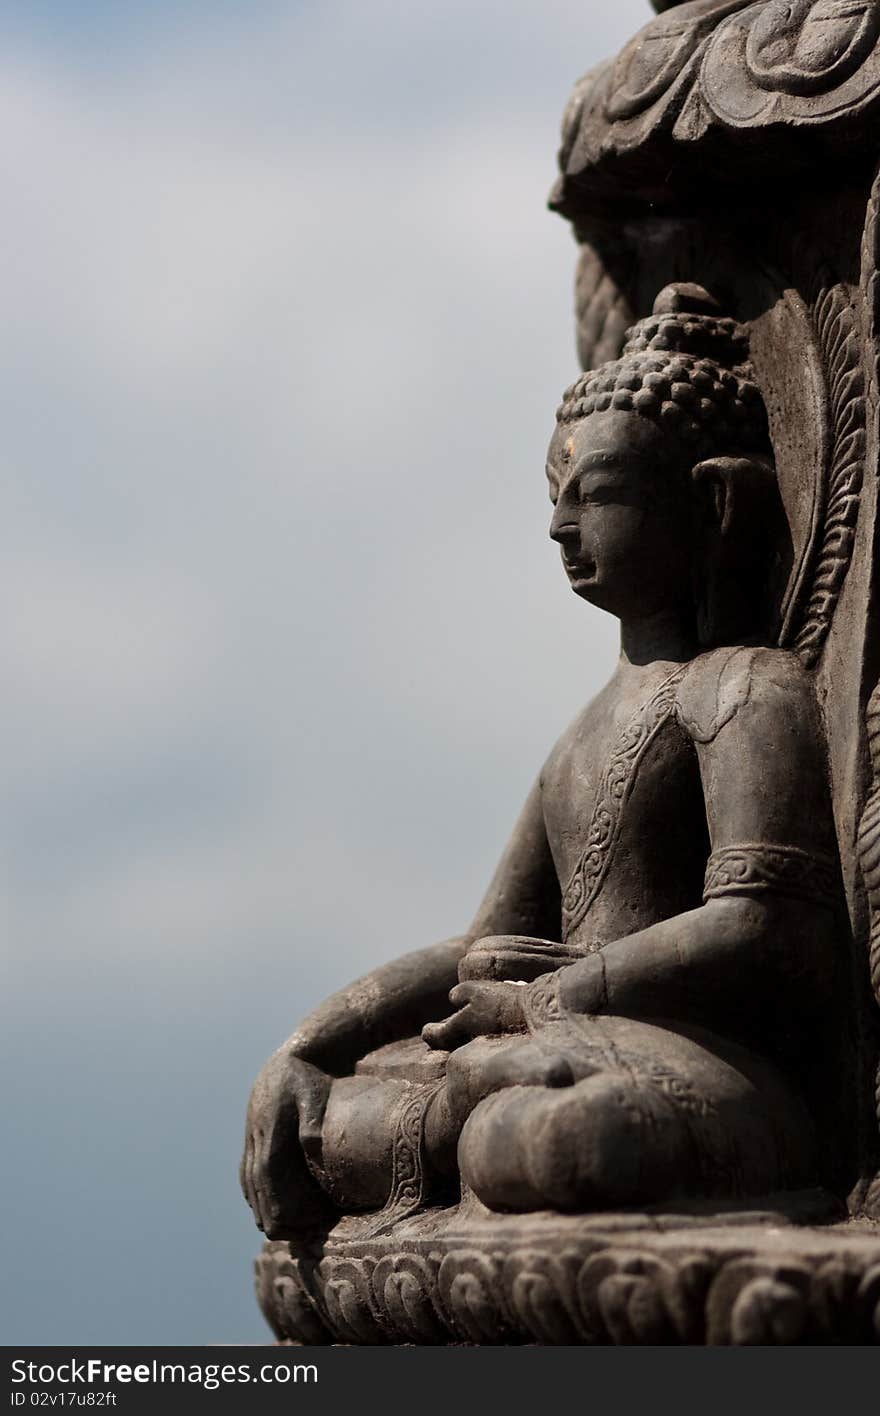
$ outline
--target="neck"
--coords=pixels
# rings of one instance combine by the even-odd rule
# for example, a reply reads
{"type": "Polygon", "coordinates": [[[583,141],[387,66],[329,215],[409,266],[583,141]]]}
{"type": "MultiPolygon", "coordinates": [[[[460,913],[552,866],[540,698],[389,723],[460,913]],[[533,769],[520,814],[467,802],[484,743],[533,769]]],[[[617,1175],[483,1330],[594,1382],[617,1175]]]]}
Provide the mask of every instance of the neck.
{"type": "Polygon", "coordinates": [[[661,611],[656,614],[635,620],[621,621],[621,658],[623,662],[635,665],[642,665],[655,661],[685,662],[695,657],[698,650],[693,630],[687,627],[681,614],[674,611],[661,611]]]}

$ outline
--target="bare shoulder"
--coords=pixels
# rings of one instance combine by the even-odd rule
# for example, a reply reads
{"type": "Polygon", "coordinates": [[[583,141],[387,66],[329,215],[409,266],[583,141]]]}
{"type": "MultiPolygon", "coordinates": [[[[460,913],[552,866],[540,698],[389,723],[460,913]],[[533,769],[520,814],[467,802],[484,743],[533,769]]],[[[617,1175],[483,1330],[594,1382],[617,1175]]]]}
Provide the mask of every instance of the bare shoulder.
{"type": "Polygon", "coordinates": [[[787,650],[773,647],[727,646],[709,651],[692,661],[682,679],[678,693],[678,717],[683,727],[696,742],[709,742],[746,710],[745,716],[751,720],[785,717],[802,727],[817,721],[817,708],[811,676],[796,655],[787,650]]]}
{"type": "Polygon", "coordinates": [[[561,763],[567,763],[573,751],[577,751],[579,746],[602,738],[613,727],[615,708],[621,698],[615,674],[593,698],[586,703],[567,724],[556,740],[545,761],[541,776],[542,780],[552,779],[554,770],[561,763]]]}

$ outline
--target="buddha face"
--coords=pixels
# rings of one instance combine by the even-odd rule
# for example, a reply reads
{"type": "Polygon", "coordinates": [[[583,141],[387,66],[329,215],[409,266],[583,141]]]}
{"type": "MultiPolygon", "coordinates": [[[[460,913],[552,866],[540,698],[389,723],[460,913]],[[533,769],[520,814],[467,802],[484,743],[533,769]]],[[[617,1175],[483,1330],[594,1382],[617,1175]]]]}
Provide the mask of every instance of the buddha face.
{"type": "Polygon", "coordinates": [[[677,441],[649,420],[636,413],[610,411],[558,426],[551,442],[546,470],[554,509],[549,535],[561,546],[563,565],[574,593],[622,619],[640,619],[685,607],[691,591],[692,517],[686,490],[687,453],[677,441]]]}

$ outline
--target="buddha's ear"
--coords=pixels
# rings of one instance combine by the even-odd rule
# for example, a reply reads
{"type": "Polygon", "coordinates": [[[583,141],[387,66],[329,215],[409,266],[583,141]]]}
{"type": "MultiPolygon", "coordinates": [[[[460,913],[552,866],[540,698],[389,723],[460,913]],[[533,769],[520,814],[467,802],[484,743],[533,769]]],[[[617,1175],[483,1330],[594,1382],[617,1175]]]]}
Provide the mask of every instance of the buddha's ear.
{"type": "Polygon", "coordinates": [[[771,458],[758,455],[717,457],[703,460],[691,469],[695,532],[693,573],[698,635],[703,646],[736,641],[737,637],[753,633],[760,616],[766,613],[768,574],[779,557],[777,543],[784,534],[784,517],[771,458]]]}
{"type": "Polygon", "coordinates": [[[745,457],[707,457],[706,462],[698,462],[690,473],[701,519],[712,530],[723,536],[730,530],[738,500],[738,488],[750,475],[750,460],[745,457]]]}
{"type": "Polygon", "coordinates": [[[740,519],[765,498],[774,478],[774,472],[769,459],[760,456],[750,457],[711,457],[692,467],[691,476],[698,505],[704,522],[721,536],[725,536],[730,532],[734,517],[740,519]]]}

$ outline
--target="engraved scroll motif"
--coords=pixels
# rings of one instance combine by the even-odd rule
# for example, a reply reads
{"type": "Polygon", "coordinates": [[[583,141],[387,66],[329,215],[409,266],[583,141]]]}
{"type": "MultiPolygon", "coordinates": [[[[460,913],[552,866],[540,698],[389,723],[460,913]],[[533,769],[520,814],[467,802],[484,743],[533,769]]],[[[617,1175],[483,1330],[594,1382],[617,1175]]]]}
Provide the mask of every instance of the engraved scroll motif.
{"type": "Polygon", "coordinates": [[[663,682],[646,704],[641,707],[620,736],[601,780],[587,836],[587,843],[564,891],[562,903],[563,941],[581,923],[603,883],[619,836],[622,812],[631,791],[639,764],[647,749],[659,731],[675,711],[677,689],[689,666],[683,664],[663,682]]]}
{"type": "Polygon", "coordinates": [[[382,1209],[366,1217],[358,1232],[360,1238],[369,1238],[386,1233],[395,1225],[423,1207],[425,1200],[424,1136],[426,1115],[431,1102],[443,1083],[438,1081],[426,1084],[411,1084],[398,1107],[394,1122],[394,1135],[392,1153],[392,1183],[388,1199],[382,1209]]]}
{"type": "Polygon", "coordinates": [[[832,856],[788,846],[761,844],[742,844],[721,849],[711,855],[707,865],[703,898],[707,900],[730,894],[759,894],[767,891],[832,905],[840,900],[840,880],[838,864],[832,856]]]}
{"type": "Polygon", "coordinates": [[[535,1032],[544,1026],[560,1021],[563,1017],[559,993],[559,970],[539,977],[523,989],[523,1009],[530,1032],[535,1032]]]}

